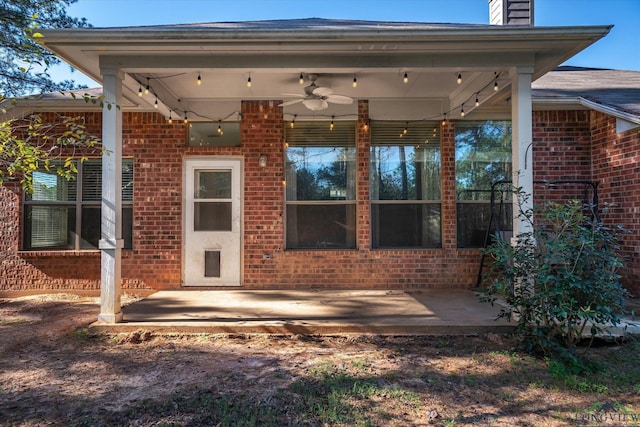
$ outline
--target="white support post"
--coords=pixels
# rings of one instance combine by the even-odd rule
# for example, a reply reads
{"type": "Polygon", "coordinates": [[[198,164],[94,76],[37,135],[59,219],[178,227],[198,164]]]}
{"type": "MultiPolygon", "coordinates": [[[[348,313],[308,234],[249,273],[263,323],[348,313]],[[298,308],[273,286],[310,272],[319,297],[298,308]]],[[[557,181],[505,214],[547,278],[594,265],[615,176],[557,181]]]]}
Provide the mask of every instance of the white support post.
{"type": "Polygon", "coordinates": [[[120,107],[122,103],[122,90],[123,72],[117,69],[101,69],[103,80],[103,92],[104,96],[102,114],[102,142],[104,151],[102,159],[102,192],[101,215],[101,238],[99,245],[101,252],[101,301],[98,322],[113,324],[121,321],[123,317],[121,309],[121,251],[123,247],[122,228],[122,112],[120,107]]]}
{"type": "Polygon", "coordinates": [[[512,86],[512,154],[513,184],[530,197],[521,205],[518,196],[514,193],[513,204],[513,236],[514,240],[520,234],[532,231],[531,225],[518,217],[519,210],[527,211],[533,207],[533,157],[532,142],[533,138],[532,121],[532,74],[533,70],[530,66],[514,69],[511,74],[512,86]]]}

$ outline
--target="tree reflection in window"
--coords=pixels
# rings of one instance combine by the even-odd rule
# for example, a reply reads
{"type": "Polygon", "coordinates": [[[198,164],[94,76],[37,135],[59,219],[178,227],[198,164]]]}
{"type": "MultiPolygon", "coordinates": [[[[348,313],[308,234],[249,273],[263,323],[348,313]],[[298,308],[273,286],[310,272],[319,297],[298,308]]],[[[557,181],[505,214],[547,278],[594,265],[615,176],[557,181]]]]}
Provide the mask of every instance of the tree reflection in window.
{"type": "MultiPolygon", "coordinates": [[[[494,182],[511,179],[512,170],[511,163],[511,121],[471,121],[469,122],[457,122],[455,134],[457,218],[457,240],[459,248],[470,248],[483,246],[487,228],[490,227],[491,209],[490,205],[491,187],[494,182]]],[[[490,230],[492,234],[497,231],[496,227],[503,231],[512,230],[512,208],[509,194],[496,194],[496,203],[501,207],[490,230]]]]}
{"type": "Polygon", "coordinates": [[[352,141],[342,141],[332,132],[333,140],[324,140],[329,129],[322,122],[307,125],[304,140],[297,143],[294,137],[286,150],[286,249],[352,249],[356,247],[356,213],[355,205],[356,191],[355,160],[356,152],[353,137],[355,126],[353,122],[345,123],[336,123],[336,130],[345,129],[352,132],[351,137],[352,141]]]}

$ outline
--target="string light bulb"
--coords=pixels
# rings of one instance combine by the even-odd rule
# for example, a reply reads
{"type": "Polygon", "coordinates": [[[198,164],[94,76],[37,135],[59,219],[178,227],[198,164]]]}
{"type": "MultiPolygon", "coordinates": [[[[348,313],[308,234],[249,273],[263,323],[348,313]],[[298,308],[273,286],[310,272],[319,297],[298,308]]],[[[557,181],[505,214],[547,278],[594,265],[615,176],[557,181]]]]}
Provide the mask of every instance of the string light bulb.
{"type": "Polygon", "coordinates": [[[304,84],[304,77],[302,73],[300,73],[299,78],[299,83],[300,85],[304,84]]]}
{"type": "Polygon", "coordinates": [[[252,82],[251,75],[248,76],[250,77],[248,77],[246,85],[250,88],[252,86],[252,82]]]}
{"type": "Polygon", "coordinates": [[[158,109],[158,101],[157,97],[155,98],[154,107],[156,109],[158,109]]]}
{"type": "Polygon", "coordinates": [[[495,81],[494,85],[493,90],[497,92],[499,89],[498,81],[497,79],[497,75],[495,81]]]}
{"type": "Polygon", "coordinates": [[[446,126],[447,122],[446,113],[444,113],[444,115],[443,119],[441,123],[442,126],[446,126]]]}
{"type": "Polygon", "coordinates": [[[479,105],[479,101],[478,94],[476,94],[475,102],[475,106],[478,107],[479,105]]]}
{"type": "Polygon", "coordinates": [[[199,87],[202,83],[202,80],[200,72],[197,77],[196,85],[197,84],[199,87]]]}
{"type": "Polygon", "coordinates": [[[364,122],[363,126],[363,130],[366,132],[368,132],[369,128],[369,124],[368,120],[364,122]]]}
{"type": "Polygon", "coordinates": [[[223,130],[221,126],[221,121],[219,121],[219,126],[218,124],[217,132],[219,135],[223,135],[224,134],[223,130]]]}
{"type": "Polygon", "coordinates": [[[147,84],[145,89],[144,92],[145,95],[149,94],[150,90],[149,78],[147,78],[147,84]]]}
{"type": "Polygon", "coordinates": [[[297,115],[298,114],[294,114],[294,116],[290,124],[290,128],[292,129],[295,128],[295,122],[297,115]]]}
{"type": "Polygon", "coordinates": [[[138,96],[141,97],[143,96],[143,90],[141,84],[139,87],[138,96]]]}
{"type": "Polygon", "coordinates": [[[188,113],[189,112],[185,111],[184,121],[183,121],[186,125],[188,122],[188,113]]]}
{"type": "Polygon", "coordinates": [[[334,126],[334,116],[332,116],[332,120],[331,120],[329,128],[331,132],[332,130],[333,132],[334,126]]]}
{"type": "Polygon", "coordinates": [[[352,85],[354,89],[355,88],[357,87],[357,79],[355,75],[354,76],[352,85]]]}
{"type": "Polygon", "coordinates": [[[407,121],[405,128],[403,130],[402,134],[405,135],[408,133],[408,123],[407,121]]]}
{"type": "Polygon", "coordinates": [[[463,117],[465,116],[464,105],[461,106],[461,110],[460,114],[462,118],[463,117]]]}
{"type": "Polygon", "coordinates": [[[403,81],[405,84],[408,83],[409,79],[408,77],[408,73],[405,72],[404,74],[403,81]]]}
{"type": "Polygon", "coordinates": [[[462,77],[461,73],[458,73],[457,80],[456,79],[457,84],[461,84],[462,82],[462,77]]]}

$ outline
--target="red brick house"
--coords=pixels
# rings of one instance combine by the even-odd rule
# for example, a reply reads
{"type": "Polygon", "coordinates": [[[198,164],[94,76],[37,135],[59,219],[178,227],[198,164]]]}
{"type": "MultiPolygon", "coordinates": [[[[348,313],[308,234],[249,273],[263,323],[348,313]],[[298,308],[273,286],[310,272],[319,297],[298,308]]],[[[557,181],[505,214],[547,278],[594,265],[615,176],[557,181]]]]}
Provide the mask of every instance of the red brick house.
{"type": "MultiPolygon", "coordinates": [[[[476,284],[482,235],[488,226],[490,180],[514,179],[538,199],[554,197],[547,186],[535,187],[538,180],[581,180],[597,182],[600,199],[616,204],[608,218],[632,230],[623,247],[629,261],[624,273],[626,285],[638,292],[640,183],[638,172],[640,110],[637,96],[625,104],[626,96],[640,91],[639,73],[604,70],[551,70],[608,33],[610,26],[539,28],[527,25],[469,25],[313,20],[302,20],[44,31],[43,43],[67,62],[103,83],[105,101],[120,108],[99,108],[68,97],[49,96],[32,103],[24,100],[8,112],[14,116],[37,110],[53,122],[56,111],[82,115],[87,128],[100,135],[109,155],[79,163],[78,180],[64,181],[41,170],[36,176],[36,193],[26,198],[15,184],[0,186],[0,292],[42,290],[101,290],[101,322],[121,321],[120,290],[188,289],[355,289],[471,288],[476,284]],[[613,93],[607,82],[620,84],[613,93]]],[[[585,197],[583,185],[563,188],[562,197],[585,197]]],[[[506,217],[503,229],[521,233],[523,225],[506,217]]]]}

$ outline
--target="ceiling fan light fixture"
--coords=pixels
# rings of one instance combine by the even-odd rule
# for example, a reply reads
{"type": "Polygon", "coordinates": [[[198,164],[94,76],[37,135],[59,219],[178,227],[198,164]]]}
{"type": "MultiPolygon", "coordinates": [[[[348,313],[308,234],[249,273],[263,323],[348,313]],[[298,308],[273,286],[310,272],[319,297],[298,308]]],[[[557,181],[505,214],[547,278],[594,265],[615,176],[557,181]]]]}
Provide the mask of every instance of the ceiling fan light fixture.
{"type": "MultiPolygon", "coordinates": [[[[333,89],[329,87],[316,85],[316,79],[319,77],[315,74],[308,74],[307,78],[312,83],[304,88],[304,94],[294,93],[283,93],[284,96],[295,98],[279,104],[279,107],[285,107],[301,103],[308,109],[312,111],[318,111],[327,109],[330,104],[337,104],[348,105],[353,104],[354,99],[348,96],[333,93],[333,89]]],[[[356,77],[354,73],[354,82],[356,77]]]]}
{"type": "Polygon", "coordinates": [[[303,103],[307,109],[314,111],[318,111],[326,109],[328,106],[327,102],[322,100],[323,99],[307,99],[303,101],[303,103]]]}

